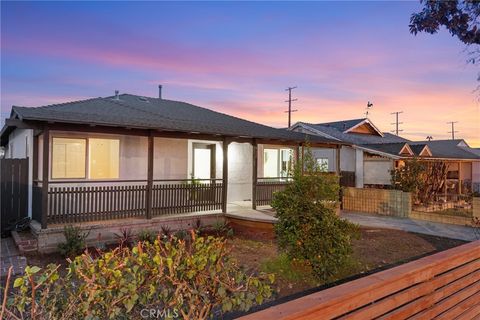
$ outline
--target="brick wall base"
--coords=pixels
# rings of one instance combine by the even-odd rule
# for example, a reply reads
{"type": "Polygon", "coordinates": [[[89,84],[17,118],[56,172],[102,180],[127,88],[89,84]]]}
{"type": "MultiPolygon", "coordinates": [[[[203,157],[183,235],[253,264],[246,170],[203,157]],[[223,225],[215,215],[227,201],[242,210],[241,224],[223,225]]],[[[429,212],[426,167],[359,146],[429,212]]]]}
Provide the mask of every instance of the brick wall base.
{"type": "MultiPolygon", "coordinates": [[[[157,232],[161,232],[162,227],[168,227],[173,232],[181,230],[187,230],[195,228],[199,219],[202,227],[211,226],[219,222],[224,222],[225,219],[222,213],[207,213],[205,214],[177,215],[158,217],[149,220],[143,219],[126,219],[111,221],[98,221],[93,223],[71,224],[79,227],[88,234],[86,241],[88,246],[100,246],[117,243],[118,241],[116,234],[120,234],[122,228],[129,228],[133,236],[144,230],[152,230],[157,232]]],[[[31,221],[31,232],[36,238],[39,253],[49,253],[58,251],[58,244],[64,242],[65,238],[63,234],[63,225],[56,225],[50,226],[46,229],[41,229],[39,222],[31,221]]]]}

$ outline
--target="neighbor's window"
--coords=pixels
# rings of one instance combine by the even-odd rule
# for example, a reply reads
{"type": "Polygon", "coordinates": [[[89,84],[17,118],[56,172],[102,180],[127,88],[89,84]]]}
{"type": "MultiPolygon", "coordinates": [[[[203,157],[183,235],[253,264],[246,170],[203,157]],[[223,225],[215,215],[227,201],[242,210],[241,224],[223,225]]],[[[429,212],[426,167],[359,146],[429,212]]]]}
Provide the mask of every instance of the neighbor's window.
{"type": "Polygon", "coordinates": [[[119,140],[115,139],[107,139],[89,138],[89,179],[114,179],[119,177],[119,140]]]}
{"type": "Polygon", "coordinates": [[[86,141],[86,139],[57,138],[53,138],[52,155],[52,179],[71,178],[85,178],[86,141]]]}
{"type": "Polygon", "coordinates": [[[325,172],[327,172],[329,168],[329,159],[327,158],[318,158],[317,161],[317,163],[319,167],[320,171],[325,172]]]}

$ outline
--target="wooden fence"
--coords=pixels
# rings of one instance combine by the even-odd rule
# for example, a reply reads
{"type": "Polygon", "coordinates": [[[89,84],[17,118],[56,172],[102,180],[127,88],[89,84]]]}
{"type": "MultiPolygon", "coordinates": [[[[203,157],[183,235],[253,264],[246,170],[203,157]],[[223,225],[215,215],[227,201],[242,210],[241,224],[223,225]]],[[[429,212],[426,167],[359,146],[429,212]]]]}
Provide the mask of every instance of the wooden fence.
{"type": "Polygon", "coordinates": [[[258,178],[256,186],[256,204],[261,206],[262,205],[270,205],[273,198],[273,194],[276,192],[285,190],[285,188],[289,183],[289,178],[258,178]]]}
{"type": "Polygon", "coordinates": [[[300,319],[304,320],[313,319],[418,319],[480,319],[480,241],[476,241],[426,257],[421,259],[356,280],[290,301],[240,318],[244,320],[261,319],[265,320],[274,319],[300,319]]]}
{"type": "Polygon", "coordinates": [[[28,215],[28,158],[26,159],[0,159],[0,206],[1,226],[2,232],[8,227],[28,215]]]}
{"type": "MultiPolygon", "coordinates": [[[[46,215],[48,224],[72,223],[131,218],[146,217],[147,195],[147,183],[138,184],[138,180],[136,184],[118,185],[78,186],[50,186],[48,193],[48,210],[46,215]]],[[[221,180],[214,179],[203,182],[197,182],[193,183],[189,180],[156,180],[152,187],[151,209],[154,216],[191,212],[217,210],[222,208],[222,194],[223,190],[221,180]]],[[[39,211],[41,200],[41,190],[37,185],[34,189],[34,204],[36,208],[33,216],[37,219],[42,216],[39,211]]]]}

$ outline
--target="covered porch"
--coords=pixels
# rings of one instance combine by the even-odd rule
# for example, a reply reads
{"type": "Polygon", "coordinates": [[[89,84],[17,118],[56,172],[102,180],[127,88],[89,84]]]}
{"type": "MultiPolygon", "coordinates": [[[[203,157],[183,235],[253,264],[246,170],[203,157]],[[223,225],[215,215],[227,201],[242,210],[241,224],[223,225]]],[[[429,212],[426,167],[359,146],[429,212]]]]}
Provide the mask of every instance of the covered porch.
{"type": "MultiPolygon", "coordinates": [[[[259,206],[269,206],[274,192],[284,189],[289,182],[288,172],[293,162],[301,157],[304,141],[267,139],[188,133],[73,125],[65,126],[51,124],[33,132],[33,167],[31,197],[31,217],[39,230],[57,229],[69,224],[89,226],[107,224],[116,221],[128,225],[130,221],[177,218],[182,216],[191,220],[197,217],[214,216],[219,217],[237,213],[244,219],[249,215],[253,217],[259,206]]],[[[337,144],[309,143],[339,150],[337,144]]],[[[259,211],[264,219],[270,220],[269,216],[259,211]]]]}

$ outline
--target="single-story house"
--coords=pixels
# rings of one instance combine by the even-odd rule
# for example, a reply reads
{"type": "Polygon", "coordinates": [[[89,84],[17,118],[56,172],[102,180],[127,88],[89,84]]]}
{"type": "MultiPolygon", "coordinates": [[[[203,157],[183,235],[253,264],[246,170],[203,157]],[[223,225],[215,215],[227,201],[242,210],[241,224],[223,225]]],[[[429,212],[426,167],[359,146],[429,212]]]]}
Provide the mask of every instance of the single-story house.
{"type": "MultiPolygon", "coordinates": [[[[469,189],[474,185],[480,183],[480,156],[463,140],[449,140],[411,141],[399,136],[383,132],[368,118],[357,119],[315,124],[300,122],[293,125],[289,130],[314,135],[352,144],[342,146],[340,154],[340,170],[344,176],[349,173],[355,180],[353,185],[359,188],[371,186],[379,187],[391,185],[391,171],[398,166],[405,160],[416,157],[425,161],[442,161],[448,163],[447,186],[451,192],[462,193],[462,190],[469,189]]],[[[313,152],[319,163],[327,164],[330,171],[336,171],[336,154],[325,148],[314,148],[313,152]]]]}
{"type": "Polygon", "coordinates": [[[175,214],[210,211],[226,212],[227,204],[240,201],[251,202],[252,207],[269,204],[273,192],[285,185],[291,161],[300,156],[300,150],[307,139],[312,146],[335,150],[348,143],[334,139],[274,128],[183,102],[164,99],[160,96],[156,98],[127,94],[122,94],[38,107],[24,107],[14,106],[0,134],[0,143],[5,149],[5,158],[27,158],[28,191],[25,210],[44,229],[65,224],[129,218],[149,218],[175,214]]]}

